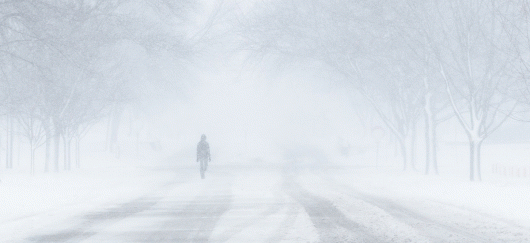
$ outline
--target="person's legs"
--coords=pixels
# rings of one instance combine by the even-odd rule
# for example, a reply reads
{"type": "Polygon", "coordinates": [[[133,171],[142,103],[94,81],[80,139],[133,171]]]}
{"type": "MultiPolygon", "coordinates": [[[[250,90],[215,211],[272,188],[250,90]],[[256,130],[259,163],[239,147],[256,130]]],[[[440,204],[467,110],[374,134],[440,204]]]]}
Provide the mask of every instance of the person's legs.
{"type": "Polygon", "coordinates": [[[205,177],[205,165],[206,161],[204,159],[200,159],[200,170],[201,178],[204,179],[205,177]]]}
{"type": "Polygon", "coordinates": [[[205,171],[205,161],[202,157],[200,160],[200,165],[201,171],[205,171]]]}

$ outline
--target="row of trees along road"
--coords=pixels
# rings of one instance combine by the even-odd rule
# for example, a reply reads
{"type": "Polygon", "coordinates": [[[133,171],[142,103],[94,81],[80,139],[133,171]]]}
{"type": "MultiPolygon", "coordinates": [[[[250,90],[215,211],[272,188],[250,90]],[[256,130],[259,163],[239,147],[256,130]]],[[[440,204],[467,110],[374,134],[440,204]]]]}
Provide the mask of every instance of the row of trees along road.
{"type": "MultiPolygon", "coordinates": [[[[0,0],[0,114],[5,125],[5,163],[7,168],[13,168],[13,141],[15,136],[26,138],[30,145],[31,161],[31,173],[35,173],[35,150],[45,144],[45,160],[44,170],[60,171],[60,150],[64,149],[64,170],[71,169],[71,143],[75,143],[75,165],[79,168],[79,141],[91,126],[105,117],[118,117],[124,106],[138,97],[136,80],[128,74],[130,70],[127,54],[130,50],[139,49],[152,54],[163,52],[182,58],[192,52],[183,31],[187,14],[195,5],[193,1],[141,0],[82,0],[66,1],[44,0],[0,0]]],[[[117,128],[118,119],[111,119],[113,128],[117,128]]]]}
{"type": "Polygon", "coordinates": [[[482,142],[511,116],[514,111],[528,104],[529,91],[528,86],[530,43],[529,27],[530,5],[525,1],[465,0],[440,1],[430,0],[406,0],[390,1],[376,0],[356,1],[334,0],[261,1],[252,11],[239,15],[237,25],[245,48],[261,54],[272,54],[320,61],[332,67],[347,79],[354,91],[364,96],[399,142],[403,158],[403,170],[415,166],[413,158],[416,123],[425,121],[426,159],[425,173],[437,173],[436,152],[436,128],[439,123],[450,118],[458,120],[469,140],[469,180],[480,180],[480,150],[482,142]]]}

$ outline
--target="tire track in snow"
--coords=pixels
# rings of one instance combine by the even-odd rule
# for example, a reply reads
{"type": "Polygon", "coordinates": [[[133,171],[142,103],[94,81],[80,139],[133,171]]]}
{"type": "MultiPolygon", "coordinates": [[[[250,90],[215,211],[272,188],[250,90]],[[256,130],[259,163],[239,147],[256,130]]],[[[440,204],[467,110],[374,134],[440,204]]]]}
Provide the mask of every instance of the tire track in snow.
{"type": "Polygon", "coordinates": [[[295,223],[298,216],[298,209],[297,205],[291,204],[289,204],[287,209],[286,216],[282,221],[280,225],[277,229],[277,233],[266,240],[263,242],[271,243],[275,242],[279,242],[285,238],[285,237],[289,232],[292,228],[293,224],[295,223]]]}
{"type": "Polygon", "coordinates": [[[254,209],[259,210],[260,207],[265,205],[267,207],[258,214],[254,216],[248,216],[243,220],[229,229],[219,234],[215,239],[216,242],[224,242],[228,241],[248,228],[266,219],[271,216],[279,213],[287,207],[287,211],[285,217],[277,228],[276,233],[263,242],[280,242],[288,232],[290,227],[296,219],[297,215],[296,209],[297,209],[295,204],[286,202],[278,190],[273,192],[274,198],[270,201],[261,199],[255,202],[251,202],[233,203],[231,210],[237,211],[241,209],[254,209]]]}
{"type": "Polygon", "coordinates": [[[80,219],[80,223],[75,223],[67,228],[56,233],[36,235],[25,240],[29,242],[80,242],[84,241],[129,242],[207,242],[211,233],[222,214],[230,208],[231,200],[230,181],[221,183],[214,179],[210,179],[206,184],[202,184],[201,188],[205,188],[191,201],[185,201],[177,195],[166,195],[182,182],[176,181],[162,185],[147,195],[125,203],[119,204],[103,210],[90,213],[77,217],[72,218],[74,222],[80,219]],[[155,227],[149,226],[142,230],[124,228],[116,232],[107,232],[106,229],[111,226],[128,220],[138,219],[150,221],[155,220],[155,227]]]}
{"type": "Polygon", "coordinates": [[[286,180],[283,186],[285,191],[299,203],[304,207],[319,235],[321,242],[381,242],[376,236],[372,235],[366,227],[351,220],[333,205],[333,203],[324,198],[312,194],[303,189],[300,185],[291,180],[286,180]]]}
{"type": "Polygon", "coordinates": [[[89,238],[97,234],[97,232],[90,229],[95,226],[106,223],[115,222],[144,211],[155,205],[160,198],[141,197],[132,201],[125,203],[101,212],[90,213],[82,217],[84,219],[80,225],[52,234],[39,235],[28,238],[27,241],[34,242],[78,242],[89,238]]]}
{"type": "Polygon", "coordinates": [[[165,219],[152,226],[152,230],[141,232],[135,231],[122,233],[121,238],[126,242],[208,242],[213,231],[222,215],[232,207],[233,196],[231,192],[231,181],[220,181],[214,178],[209,180],[203,191],[191,201],[180,201],[178,195],[173,195],[164,199],[171,199],[166,200],[153,207],[152,211],[146,211],[142,217],[165,217],[165,219]]]}
{"type": "Polygon", "coordinates": [[[462,225],[453,225],[430,218],[388,199],[371,196],[363,195],[358,198],[383,210],[396,219],[409,225],[420,232],[420,234],[428,238],[433,242],[496,242],[496,241],[475,231],[465,229],[462,225]]]}
{"type": "MultiPolygon", "coordinates": [[[[163,214],[170,218],[154,226],[152,230],[144,232],[126,232],[122,234],[123,239],[126,239],[125,243],[130,240],[134,242],[208,242],[211,234],[221,216],[229,209],[232,199],[230,195],[220,195],[208,197],[200,196],[190,203],[180,211],[171,213],[171,210],[163,214]]],[[[170,202],[178,205],[181,202],[170,202]]]]}

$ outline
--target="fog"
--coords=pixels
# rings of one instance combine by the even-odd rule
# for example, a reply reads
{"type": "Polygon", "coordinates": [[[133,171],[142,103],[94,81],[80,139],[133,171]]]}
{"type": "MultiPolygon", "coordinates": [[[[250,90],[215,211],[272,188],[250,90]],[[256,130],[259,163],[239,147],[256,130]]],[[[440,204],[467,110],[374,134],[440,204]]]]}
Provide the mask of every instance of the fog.
{"type": "Polygon", "coordinates": [[[491,0],[453,1],[396,1],[294,0],[290,1],[190,0],[98,0],[52,1],[44,0],[0,1],[0,197],[0,242],[49,242],[117,240],[115,242],[224,241],[311,242],[522,242],[530,240],[527,202],[530,173],[529,142],[529,6],[523,1],[500,2],[491,0]],[[204,134],[209,145],[208,168],[199,157],[198,144],[204,134]],[[184,223],[201,215],[207,215],[193,225],[184,223]],[[129,236],[143,227],[147,229],[136,236],[129,236]],[[161,211],[168,219],[156,218],[161,211]],[[82,229],[73,231],[71,222],[82,229]]]}

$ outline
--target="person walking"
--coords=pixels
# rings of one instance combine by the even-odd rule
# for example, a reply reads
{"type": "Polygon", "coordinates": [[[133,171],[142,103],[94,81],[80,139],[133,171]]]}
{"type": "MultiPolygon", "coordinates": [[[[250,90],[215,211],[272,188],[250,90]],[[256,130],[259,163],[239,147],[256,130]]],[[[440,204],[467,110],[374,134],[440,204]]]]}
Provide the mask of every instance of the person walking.
{"type": "Polygon", "coordinates": [[[210,148],[208,143],[206,140],[206,135],[202,133],[201,138],[201,139],[197,146],[197,162],[200,162],[200,168],[201,178],[204,180],[205,176],[204,172],[207,170],[208,164],[211,160],[210,153],[210,148]]]}

